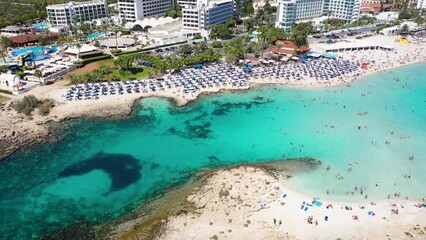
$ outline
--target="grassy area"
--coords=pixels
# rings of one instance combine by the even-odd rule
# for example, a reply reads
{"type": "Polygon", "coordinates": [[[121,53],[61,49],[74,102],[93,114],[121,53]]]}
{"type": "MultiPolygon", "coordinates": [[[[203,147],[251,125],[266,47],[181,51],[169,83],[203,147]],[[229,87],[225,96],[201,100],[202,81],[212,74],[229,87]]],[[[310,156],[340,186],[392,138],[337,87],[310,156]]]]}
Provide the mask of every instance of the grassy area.
{"type": "Polygon", "coordinates": [[[111,59],[107,59],[96,62],[94,63],[99,67],[104,66],[108,66],[112,67],[114,64],[113,65],[114,61],[114,60],[112,57],[111,59]]]}
{"type": "Polygon", "coordinates": [[[134,67],[130,69],[128,73],[124,73],[119,71],[120,70],[115,70],[111,75],[119,78],[122,80],[134,79],[138,79],[147,78],[151,75],[152,76],[156,76],[155,71],[154,69],[143,67],[145,68],[139,67],[134,67]]]}

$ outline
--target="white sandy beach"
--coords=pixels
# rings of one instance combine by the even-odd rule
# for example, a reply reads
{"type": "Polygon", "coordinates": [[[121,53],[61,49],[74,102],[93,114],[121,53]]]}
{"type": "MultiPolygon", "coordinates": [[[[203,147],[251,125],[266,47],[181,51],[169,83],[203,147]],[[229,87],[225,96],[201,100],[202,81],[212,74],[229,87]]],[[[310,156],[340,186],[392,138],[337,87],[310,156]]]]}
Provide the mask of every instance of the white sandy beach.
{"type": "Polygon", "coordinates": [[[287,188],[284,184],[286,180],[278,179],[263,170],[252,167],[241,167],[234,169],[217,171],[207,182],[204,186],[194,192],[188,199],[197,209],[196,214],[184,214],[170,218],[165,222],[159,239],[306,239],[426,239],[426,209],[415,207],[416,202],[412,202],[404,200],[389,200],[375,203],[367,202],[355,204],[351,203],[335,202],[320,198],[321,206],[312,205],[313,197],[302,195],[287,188]],[[312,217],[312,225],[307,222],[308,217],[312,217]],[[327,207],[330,203],[333,207],[327,207]],[[327,215],[328,221],[324,220],[327,215]]]}

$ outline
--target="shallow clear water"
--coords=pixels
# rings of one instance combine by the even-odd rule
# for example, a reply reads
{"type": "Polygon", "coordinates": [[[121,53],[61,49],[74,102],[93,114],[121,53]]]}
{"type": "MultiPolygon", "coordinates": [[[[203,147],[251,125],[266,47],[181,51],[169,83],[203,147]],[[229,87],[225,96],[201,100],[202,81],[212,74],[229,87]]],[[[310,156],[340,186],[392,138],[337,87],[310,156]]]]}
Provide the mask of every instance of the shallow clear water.
{"type": "Polygon", "coordinates": [[[288,181],[291,187],[313,196],[326,197],[325,192],[330,191],[329,198],[351,200],[363,198],[359,195],[347,196],[346,191],[353,191],[354,186],[363,187],[370,198],[386,198],[389,193],[399,191],[404,195],[417,199],[426,195],[424,184],[426,180],[426,64],[398,69],[394,71],[373,76],[347,87],[308,90],[279,87],[262,87],[245,92],[227,93],[209,96],[182,108],[175,108],[167,100],[154,98],[141,100],[142,106],[133,117],[123,120],[74,120],[68,122],[63,141],[53,144],[45,144],[33,149],[22,149],[0,163],[0,239],[23,239],[40,235],[53,229],[61,228],[77,220],[99,221],[118,216],[136,207],[140,201],[177,181],[182,181],[187,173],[205,166],[219,166],[231,163],[252,162],[287,158],[312,157],[320,159],[324,164],[316,171],[306,173],[288,181]],[[336,180],[336,174],[343,175],[343,180],[336,180]],[[410,179],[404,178],[404,174],[412,174],[410,179]],[[328,164],[332,168],[328,171],[324,170],[328,164]],[[414,160],[407,160],[410,155],[414,156],[414,160]]]}

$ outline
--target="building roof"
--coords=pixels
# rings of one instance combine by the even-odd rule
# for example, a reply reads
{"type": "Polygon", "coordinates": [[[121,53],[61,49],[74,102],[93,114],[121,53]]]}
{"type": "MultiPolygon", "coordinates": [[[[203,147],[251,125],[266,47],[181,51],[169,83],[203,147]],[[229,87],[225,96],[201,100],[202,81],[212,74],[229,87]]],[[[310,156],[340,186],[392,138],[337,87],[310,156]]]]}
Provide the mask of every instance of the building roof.
{"type": "Polygon", "coordinates": [[[18,31],[20,30],[27,31],[31,29],[30,27],[26,27],[14,26],[9,26],[2,28],[1,31],[18,31]]]}
{"type": "Polygon", "coordinates": [[[66,53],[75,55],[80,54],[82,54],[88,52],[96,51],[97,49],[96,47],[84,44],[83,46],[82,44],[80,49],[79,49],[75,46],[64,51],[66,53]]]}
{"type": "MultiPolygon", "coordinates": [[[[27,34],[16,36],[11,38],[12,42],[15,43],[24,44],[30,42],[34,42],[38,40],[39,36],[45,36],[47,35],[39,35],[31,33],[32,34],[27,34]]],[[[56,33],[49,33],[47,36],[49,38],[53,38],[58,36],[58,34],[56,33]]]]}
{"type": "Polygon", "coordinates": [[[180,23],[180,19],[174,19],[170,17],[161,17],[157,19],[155,18],[145,18],[142,20],[137,20],[134,22],[130,22],[126,23],[125,28],[129,29],[133,29],[135,25],[138,25],[142,27],[142,28],[151,27],[153,27],[152,28],[157,26],[162,25],[176,21],[179,21],[180,23]]]}
{"type": "Polygon", "coordinates": [[[0,75],[0,79],[6,81],[10,81],[15,82],[17,80],[19,81],[20,79],[18,75],[14,74],[13,74],[4,73],[0,75]]]}
{"type": "Polygon", "coordinates": [[[388,49],[390,50],[395,48],[394,47],[390,45],[381,44],[381,43],[374,42],[363,40],[347,39],[349,40],[341,41],[336,43],[330,44],[320,44],[319,46],[326,51],[341,50],[349,49],[366,48],[370,48],[370,47],[374,48],[378,47],[388,49]]]}
{"type": "Polygon", "coordinates": [[[164,24],[155,26],[147,30],[151,34],[170,34],[181,30],[182,28],[182,22],[180,21],[173,21],[175,22],[171,22],[164,24]]]}
{"type": "MultiPolygon", "coordinates": [[[[293,42],[285,40],[279,40],[275,43],[278,44],[282,44],[282,47],[278,50],[277,51],[277,47],[271,47],[270,46],[269,51],[276,53],[289,54],[293,54],[294,50],[296,49],[296,45],[293,42]]],[[[310,50],[310,48],[309,47],[305,45],[306,46],[302,46],[296,50],[299,52],[306,52],[310,50]]]]}
{"type": "Polygon", "coordinates": [[[105,4],[105,1],[103,0],[91,0],[93,1],[77,2],[71,1],[67,3],[59,4],[48,5],[46,8],[59,8],[64,7],[75,6],[87,4],[98,4],[100,3],[105,4]]]}
{"type": "MultiPolygon", "coordinates": [[[[117,38],[117,43],[118,47],[122,47],[134,45],[135,44],[135,40],[132,38],[126,38],[121,37],[117,38]]],[[[110,39],[100,40],[100,45],[103,45],[109,47],[116,47],[116,39],[114,38],[108,38],[110,39]]]]}

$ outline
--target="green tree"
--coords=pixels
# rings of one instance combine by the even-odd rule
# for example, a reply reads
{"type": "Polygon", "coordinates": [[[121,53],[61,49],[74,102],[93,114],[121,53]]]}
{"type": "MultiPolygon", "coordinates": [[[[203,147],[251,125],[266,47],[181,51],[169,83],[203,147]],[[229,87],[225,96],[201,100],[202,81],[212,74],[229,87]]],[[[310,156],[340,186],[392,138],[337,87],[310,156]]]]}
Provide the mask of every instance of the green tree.
{"type": "Polygon", "coordinates": [[[196,48],[196,53],[204,53],[208,48],[207,44],[204,42],[202,42],[198,44],[196,48]]]}
{"type": "Polygon", "coordinates": [[[222,42],[218,41],[212,41],[214,42],[210,45],[214,48],[222,48],[223,46],[222,42]]]}
{"type": "Polygon", "coordinates": [[[7,37],[3,36],[1,38],[1,42],[2,50],[6,52],[7,54],[8,50],[8,46],[9,47],[11,43],[11,39],[7,37]]]}
{"type": "Polygon", "coordinates": [[[174,1],[174,3],[173,7],[166,9],[165,14],[166,18],[167,17],[177,18],[182,17],[182,10],[181,6],[176,2],[178,1],[174,1]]]}
{"type": "Polygon", "coordinates": [[[193,38],[195,40],[202,39],[202,36],[200,34],[196,34],[193,38]]]}
{"type": "Polygon", "coordinates": [[[401,10],[399,13],[398,20],[409,19],[412,17],[412,14],[408,11],[405,9],[401,10]]]}
{"type": "Polygon", "coordinates": [[[266,0],[265,5],[264,3],[263,9],[265,13],[271,13],[271,6],[269,2],[269,0],[266,0]]]}
{"type": "Polygon", "coordinates": [[[225,24],[216,24],[218,25],[213,25],[211,28],[209,36],[212,39],[225,39],[229,38],[232,34],[232,30],[225,24]]]}
{"type": "Polygon", "coordinates": [[[114,65],[120,68],[120,71],[128,71],[132,65],[134,61],[134,55],[122,55],[118,57],[114,61],[114,65]]]}
{"type": "Polygon", "coordinates": [[[245,17],[250,15],[250,14],[254,13],[253,1],[251,0],[243,0],[242,15],[243,16],[245,17]]]}
{"type": "Polygon", "coordinates": [[[122,27],[116,26],[111,29],[112,31],[113,33],[114,31],[116,43],[116,49],[118,49],[118,33],[122,31],[123,30],[122,27]]]}
{"type": "Polygon", "coordinates": [[[228,28],[231,28],[235,26],[236,25],[236,21],[232,19],[231,20],[227,20],[226,23],[225,23],[228,28]]]}
{"type": "Polygon", "coordinates": [[[40,83],[41,83],[42,71],[38,69],[36,69],[34,73],[34,76],[38,78],[39,82],[40,83]]]}
{"type": "Polygon", "coordinates": [[[95,47],[99,48],[100,46],[100,42],[97,40],[95,40],[94,45],[95,47]]]}
{"type": "Polygon", "coordinates": [[[77,50],[78,50],[78,53],[77,58],[80,59],[80,51],[82,47],[80,43],[78,43],[75,45],[77,50]]]}
{"type": "Polygon", "coordinates": [[[254,29],[255,21],[251,18],[244,20],[243,24],[247,31],[249,32],[254,29]]]}
{"type": "Polygon", "coordinates": [[[278,40],[285,39],[287,38],[287,34],[285,33],[283,29],[274,27],[272,28],[267,28],[265,27],[261,29],[261,33],[259,37],[267,43],[269,44],[273,44],[274,43],[278,40]]]}
{"type": "Polygon", "coordinates": [[[111,74],[113,73],[113,69],[109,66],[102,66],[96,71],[102,76],[106,76],[106,77],[109,82],[111,74]]]}
{"type": "Polygon", "coordinates": [[[194,49],[189,44],[185,44],[181,46],[179,50],[179,53],[185,56],[188,56],[192,54],[194,49]]]}
{"type": "Polygon", "coordinates": [[[425,22],[425,20],[420,16],[418,16],[417,18],[416,16],[415,23],[419,25],[423,25],[425,22]]]}
{"type": "MultiPolygon", "coordinates": [[[[1,51],[0,54],[0,58],[2,58],[4,63],[6,62],[6,59],[4,59],[8,56],[7,55],[5,51],[1,51]]],[[[1,67],[5,65],[0,65],[1,67]]],[[[2,72],[1,70],[0,72],[2,72]]]]}
{"type": "Polygon", "coordinates": [[[243,59],[247,49],[246,43],[245,39],[241,38],[234,38],[225,44],[224,49],[226,60],[230,62],[237,63],[239,59],[243,59]]]}
{"type": "Polygon", "coordinates": [[[307,35],[305,33],[299,32],[293,32],[291,36],[291,40],[293,41],[297,48],[297,49],[308,44],[307,39],[307,35]]]}

